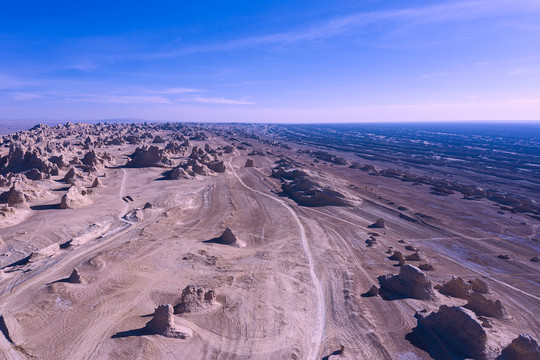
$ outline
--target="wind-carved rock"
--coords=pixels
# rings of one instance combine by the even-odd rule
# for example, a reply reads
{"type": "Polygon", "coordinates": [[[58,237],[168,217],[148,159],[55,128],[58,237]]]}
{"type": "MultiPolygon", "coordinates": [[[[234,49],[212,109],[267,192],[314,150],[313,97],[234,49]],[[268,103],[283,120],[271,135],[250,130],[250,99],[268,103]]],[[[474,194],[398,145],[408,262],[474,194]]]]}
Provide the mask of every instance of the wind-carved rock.
{"type": "Polygon", "coordinates": [[[156,308],[154,312],[153,318],[146,324],[145,329],[147,333],[154,334],[158,334],[166,337],[177,338],[185,339],[193,335],[190,329],[177,327],[174,322],[174,310],[172,305],[168,304],[166,305],[161,305],[156,308]]]}
{"type": "Polygon", "coordinates": [[[385,228],[385,222],[383,218],[378,218],[375,223],[372,224],[367,227],[369,228],[385,228]]]}
{"type": "Polygon", "coordinates": [[[498,360],[536,360],[540,359],[540,346],[538,342],[535,338],[530,335],[526,334],[521,334],[516,338],[505,348],[503,350],[498,360]]]}
{"type": "Polygon", "coordinates": [[[202,287],[198,287],[194,285],[188,285],[182,292],[181,298],[181,302],[174,307],[174,313],[178,314],[183,313],[193,313],[200,312],[204,310],[212,308],[216,303],[216,295],[214,290],[212,289],[207,290],[202,287]]]}
{"type": "Polygon", "coordinates": [[[464,280],[460,277],[456,278],[457,277],[453,277],[450,281],[436,287],[439,291],[442,294],[458,298],[468,299],[472,292],[472,285],[464,280]]]}
{"type": "Polygon", "coordinates": [[[168,158],[163,150],[155,146],[148,147],[144,146],[140,148],[137,148],[131,156],[131,160],[124,166],[133,168],[152,167],[168,167],[174,165],[172,161],[168,158]]]}
{"type": "Polygon", "coordinates": [[[427,343],[431,346],[438,346],[436,359],[455,359],[453,353],[456,351],[465,356],[480,360],[493,359],[496,355],[496,348],[490,340],[481,322],[472,311],[459,306],[451,306],[442,305],[437,312],[433,312],[427,316],[421,313],[416,313],[418,325],[415,330],[420,332],[421,335],[427,338],[427,343]]]}
{"type": "Polygon", "coordinates": [[[483,316],[493,317],[501,319],[508,319],[510,318],[505,308],[499,300],[494,301],[485,297],[482,293],[473,293],[469,298],[466,307],[474,312],[478,315],[483,316]]]}
{"type": "Polygon", "coordinates": [[[83,282],[83,279],[78,269],[75,268],[72,272],[70,276],[68,277],[67,282],[75,284],[79,284],[83,282]]]}
{"type": "Polygon", "coordinates": [[[77,186],[72,186],[62,198],[61,197],[60,208],[65,209],[75,209],[89,205],[92,201],[88,196],[88,191],[84,188],[77,186]]]}
{"type": "Polygon", "coordinates": [[[430,280],[421,270],[414,266],[408,264],[401,267],[398,275],[394,275],[390,274],[378,277],[378,280],[383,290],[403,296],[417,299],[428,300],[433,298],[434,294],[430,280]]]}

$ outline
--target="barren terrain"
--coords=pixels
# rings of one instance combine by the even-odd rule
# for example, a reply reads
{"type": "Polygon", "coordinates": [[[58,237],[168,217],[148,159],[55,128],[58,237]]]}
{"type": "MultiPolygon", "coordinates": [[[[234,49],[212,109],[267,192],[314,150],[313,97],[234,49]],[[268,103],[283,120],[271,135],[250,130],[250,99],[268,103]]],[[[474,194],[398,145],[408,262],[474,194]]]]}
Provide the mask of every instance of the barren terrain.
{"type": "Polygon", "coordinates": [[[347,137],[337,138],[302,128],[256,125],[141,124],[69,124],[52,127],[42,126],[0,138],[0,269],[0,358],[13,359],[420,359],[512,358],[510,343],[523,333],[535,339],[540,338],[540,263],[533,258],[540,255],[539,154],[524,150],[520,170],[511,171],[512,160],[502,160],[500,151],[478,163],[471,152],[447,154],[446,160],[433,157],[427,163],[422,148],[406,151],[406,147],[355,143],[347,137]],[[501,303],[504,309],[500,316],[472,303],[473,294],[501,303]],[[159,305],[173,305],[163,329],[148,324],[159,305]],[[470,329],[471,349],[451,342],[451,328],[470,329]],[[454,277],[462,278],[465,298],[440,289],[454,277]],[[455,316],[446,317],[445,306],[463,309],[464,323],[454,324],[455,316]],[[471,286],[476,278],[488,286],[488,294],[471,286]],[[412,269],[416,277],[409,284],[404,269],[412,269]],[[77,268],[82,281],[72,281],[70,274],[77,268]],[[460,155],[476,166],[464,168],[460,155]],[[389,258],[398,250],[403,260],[389,258]],[[390,281],[383,275],[403,275],[390,281]],[[439,317],[421,318],[438,311],[439,317]],[[402,173],[383,171],[395,167],[402,173]]]}

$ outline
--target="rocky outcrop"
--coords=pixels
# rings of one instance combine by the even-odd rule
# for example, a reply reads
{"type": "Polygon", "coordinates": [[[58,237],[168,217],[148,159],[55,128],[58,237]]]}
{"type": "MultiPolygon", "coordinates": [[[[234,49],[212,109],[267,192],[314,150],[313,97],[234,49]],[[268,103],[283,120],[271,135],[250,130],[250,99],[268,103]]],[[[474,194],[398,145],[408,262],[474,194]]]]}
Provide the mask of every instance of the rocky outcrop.
{"type": "Polygon", "coordinates": [[[430,271],[434,270],[434,269],[433,265],[427,263],[423,263],[418,266],[420,270],[426,271],[430,271]]]}
{"type": "Polygon", "coordinates": [[[226,171],[226,167],[223,161],[217,160],[214,161],[208,162],[207,161],[206,165],[209,169],[215,172],[219,173],[223,173],[226,171]]]}
{"type": "Polygon", "coordinates": [[[440,293],[446,295],[458,298],[468,299],[472,292],[472,285],[464,280],[460,277],[457,278],[453,276],[451,280],[437,287],[436,287],[440,293]]]}
{"type": "Polygon", "coordinates": [[[65,209],[75,209],[83,207],[90,204],[92,202],[88,195],[89,195],[88,190],[78,186],[71,186],[67,193],[62,196],[60,204],[60,208],[65,209]]]}
{"type": "Polygon", "coordinates": [[[405,265],[401,267],[398,275],[394,275],[390,274],[378,277],[378,280],[382,289],[389,292],[402,296],[418,299],[427,300],[432,299],[434,295],[431,282],[425,274],[421,270],[414,266],[410,265],[405,265]]]}
{"type": "Polygon", "coordinates": [[[80,274],[79,270],[75,268],[72,272],[70,276],[68,277],[67,282],[75,284],[79,284],[83,282],[82,276],[80,274]]]}
{"type": "Polygon", "coordinates": [[[14,185],[13,185],[8,192],[7,197],[7,202],[8,206],[13,207],[22,207],[26,205],[27,201],[27,197],[22,189],[19,188],[14,185]]]}
{"type": "Polygon", "coordinates": [[[176,180],[184,178],[188,178],[190,177],[182,167],[178,166],[168,172],[166,177],[171,180],[176,180]]]}
{"type": "Polygon", "coordinates": [[[231,246],[240,247],[241,245],[237,237],[232,231],[229,227],[227,227],[221,236],[218,237],[210,241],[212,242],[231,246]]]}
{"type": "Polygon", "coordinates": [[[491,359],[496,355],[495,348],[488,339],[488,336],[480,321],[473,312],[462,307],[458,306],[451,306],[442,305],[437,312],[433,312],[426,316],[420,312],[415,315],[418,325],[416,329],[421,335],[427,339],[426,343],[433,347],[438,347],[432,350],[437,353],[436,359],[455,359],[455,352],[465,356],[480,360],[491,359]]]}
{"type": "Polygon", "coordinates": [[[423,261],[425,260],[423,256],[417,251],[418,252],[412,253],[414,254],[410,254],[406,256],[405,255],[405,260],[410,261],[423,261]]]}
{"type": "Polygon", "coordinates": [[[152,142],[153,143],[165,143],[165,141],[161,136],[157,135],[158,136],[155,136],[152,142]]]}
{"type": "Polygon", "coordinates": [[[405,264],[405,260],[401,252],[397,251],[393,251],[395,252],[388,258],[391,260],[396,260],[400,266],[403,266],[405,264]]]}
{"type": "Polygon", "coordinates": [[[73,184],[77,181],[76,180],[81,178],[81,176],[76,170],[74,167],[71,167],[66,173],[63,179],[63,181],[67,183],[68,184],[73,184]]]}
{"type": "Polygon", "coordinates": [[[538,342],[535,338],[530,335],[526,334],[521,334],[516,338],[505,348],[503,350],[500,357],[497,358],[497,360],[536,360],[540,359],[540,346],[538,342]]]}
{"type": "Polygon", "coordinates": [[[494,301],[485,297],[482,293],[473,293],[469,298],[466,307],[474,312],[480,316],[485,316],[498,318],[503,319],[508,319],[509,316],[501,302],[498,300],[494,301]]]}
{"type": "Polygon", "coordinates": [[[349,204],[344,195],[339,192],[328,187],[322,186],[316,182],[307,178],[298,178],[291,181],[287,181],[282,184],[282,190],[300,205],[315,207],[322,206],[348,206],[349,204]]]}
{"type": "Polygon", "coordinates": [[[368,226],[368,228],[385,228],[385,222],[383,218],[380,218],[376,220],[376,222],[368,226]]]}
{"type": "Polygon", "coordinates": [[[136,168],[151,167],[167,167],[175,165],[166,155],[164,151],[155,146],[146,147],[137,148],[131,156],[131,160],[124,166],[129,167],[136,168]]]}
{"type": "Polygon", "coordinates": [[[91,186],[93,188],[98,188],[103,187],[103,185],[101,181],[98,177],[96,177],[93,182],[91,186]]]}
{"type": "Polygon", "coordinates": [[[476,278],[472,281],[470,281],[470,283],[474,292],[479,293],[485,294],[489,293],[489,289],[487,284],[482,280],[477,278],[476,278]]]}
{"type": "Polygon", "coordinates": [[[145,328],[145,332],[151,334],[158,334],[166,337],[186,339],[192,335],[191,330],[187,329],[181,329],[175,326],[174,319],[174,313],[173,306],[169,304],[165,305],[161,305],[156,308],[154,312],[153,318],[146,324],[145,328]]]}
{"type": "Polygon", "coordinates": [[[183,289],[180,303],[174,307],[174,313],[178,314],[183,313],[194,313],[209,309],[215,305],[216,305],[216,295],[214,289],[206,289],[202,287],[198,287],[194,285],[189,285],[183,289]]]}
{"type": "Polygon", "coordinates": [[[245,165],[245,167],[254,167],[254,163],[252,159],[247,159],[245,165]]]}

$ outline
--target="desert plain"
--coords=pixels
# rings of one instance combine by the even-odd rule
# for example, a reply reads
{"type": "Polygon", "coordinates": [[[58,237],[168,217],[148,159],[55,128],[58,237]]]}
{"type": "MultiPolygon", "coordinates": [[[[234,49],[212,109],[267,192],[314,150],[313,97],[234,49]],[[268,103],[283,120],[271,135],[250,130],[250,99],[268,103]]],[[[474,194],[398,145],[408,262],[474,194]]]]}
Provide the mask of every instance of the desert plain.
{"type": "Polygon", "coordinates": [[[42,126],[0,137],[0,359],[441,359],[539,359],[540,318],[540,224],[538,152],[523,153],[513,158],[502,150],[487,156],[461,146],[445,147],[413,142],[405,146],[389,137],[370,136],[357,143],[349,141],[350,132],[277,125],[164,123],[158,124],[70,124],[42,126]]]}

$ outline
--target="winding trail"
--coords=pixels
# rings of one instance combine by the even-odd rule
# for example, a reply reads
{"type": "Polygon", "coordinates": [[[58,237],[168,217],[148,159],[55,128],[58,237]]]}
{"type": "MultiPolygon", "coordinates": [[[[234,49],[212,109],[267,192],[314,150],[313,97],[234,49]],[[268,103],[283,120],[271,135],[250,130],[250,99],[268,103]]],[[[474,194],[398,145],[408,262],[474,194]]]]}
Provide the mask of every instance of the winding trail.
{"type": "Polygon", "coordinates": [[[316,289],[318,308],[316,331],[315,329],[315,336],[313,339],[313,345],[309,350],[307,359],[319,359],[319,352],[323,339],[325,325],[326,311],[325,299],[322,282],[318,277],[315,270],[315,263],[308,243],[304,226],[295,211],[286,203],[282,200],[265,193],[252,188],[243,182],[244,181],[240,178],[232,165],[232,160],[240,156],[241,155],[237,155],[230,158],[228,162],[229,167],[234,175],[243,187],[275,201],[279,203],[289,211],[297,223],[300,231],[300,235],[305,254],[308,260],[311,277],[316,289]]]}

